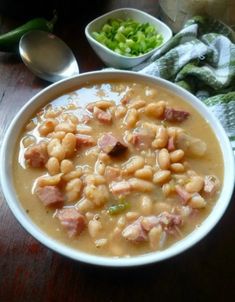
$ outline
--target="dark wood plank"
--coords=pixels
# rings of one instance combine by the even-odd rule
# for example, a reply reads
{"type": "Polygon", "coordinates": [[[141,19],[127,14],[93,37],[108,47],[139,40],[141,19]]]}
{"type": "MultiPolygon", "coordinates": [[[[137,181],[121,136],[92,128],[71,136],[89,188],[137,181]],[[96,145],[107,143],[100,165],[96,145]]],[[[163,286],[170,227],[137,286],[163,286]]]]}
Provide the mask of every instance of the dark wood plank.
{"type": "MultiPolygon", "coordinates": [[[[231,203],[223,219],[208,236],[193,248],[179,256],[164,262],[136,269],[116,269],[98,268],[76,262],[51,251],[39,243],[26,232],[15,219],[6,204],[4,197],[1,192],[0,199],[0,302],[55,301],[81,301],[85,302],[98,301],[106,302],[133,301],[224,301],[234,301],[235,269],[235,225],[234,221],[235,203],[231,203]]],[[[111,0],[113,1],[98,1],[93,7],[91,1],[87,7],[76,12],[76,18],[70,19],[64,14],[57,24],[55,31],[73,50],[79,63],[81,72],[100,69],[104,67],[103,63],[97,58],[89,46],[84,35],[84,27],[92,18],[112,9],[122,7],[135,7],[156,15],[158,11],[157,1],[152,0],[126,1],[111,0]]],[[[40,80],[30,73],[16,56],[0,53],[0,144],[7,128],[13,117],[29,98],[48,85],[48,83],[40,80]]],[[[16,19],[9,19],[2,17],[2,32],[21,22],[16,19]]]]}

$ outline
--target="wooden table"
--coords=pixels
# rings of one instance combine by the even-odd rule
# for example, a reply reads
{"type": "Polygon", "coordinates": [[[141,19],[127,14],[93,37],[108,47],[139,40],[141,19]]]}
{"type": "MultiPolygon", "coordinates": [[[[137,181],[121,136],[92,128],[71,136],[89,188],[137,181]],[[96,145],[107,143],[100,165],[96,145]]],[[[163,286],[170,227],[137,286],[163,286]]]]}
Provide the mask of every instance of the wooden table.
{"type": "MultiPolygon", "coordinates": [[[[194,247],[180,255],[164,262],[140,268],[124,269],[111,269],[89,266],[66,258],[50,250],[38,242],[27,233],[16,220],[7,205],[1,193],[0,200],[0,302],[57,301],[100,301],[104,302],[125,301],[228,301],[235,301],[235,197],[231,203],[222,220],[207,237],[194,247]]],[[[36,93],[49,84],[37,78],[27,70],[18,57],[13,55],[0,53],[0,141],[13,117],[24,104],[36,93]]],[[[92,10],[91,14],[86,13],[89,9],[79,11],[76,18],[70,18],[60,19],[55,30],[56,34],[62,38],[73,50],[78,60],[81,72],[100,69],[104,66],[88,45],[84,35],[84,27],[91,18],[111,9],[121,7],[135,7],[156,15],[158,11],[157,1],[152,0],[140,1],[106,1],[94,8],[91,3],[92,10]]],[[[10,23],[15,25],[20,22],[15,19],[8,20],[5,15],[2,19],[3,30],[9,27],[10,23]]]]}

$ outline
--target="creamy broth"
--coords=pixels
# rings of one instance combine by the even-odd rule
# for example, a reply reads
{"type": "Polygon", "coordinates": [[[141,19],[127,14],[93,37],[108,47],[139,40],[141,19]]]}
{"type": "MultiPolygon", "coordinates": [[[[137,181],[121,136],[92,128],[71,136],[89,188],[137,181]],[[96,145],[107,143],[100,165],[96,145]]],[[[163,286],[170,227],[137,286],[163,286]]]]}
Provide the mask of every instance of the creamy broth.
{"type": "Polygon", "coordinates": [[[56,99],[35,114],[23,130],[15,151],[14,166],[14,178],[16,190],[19,200],[31,219],[46,233],[57,240],[76,249],[95,254],[110,256],[126,257],[164,249],[175,243],[200,226],[212,209],[219,195],[223,180],[223,163],[219,144],[209,125],[194,108],[165,89],[140,82],[108,82],[102,83],[91,83],[56,99]],[[58,156],[55,150],[67,145],[62,142],[67,132],[76,138],[76,146],[58,156]],[[67,221],[62,210],[68,208],[75,209],[80,216],[79,225],[67,221]],[[46,158],[42,164],[35,163],[35,151],[31,148],[43,142],[46,158]],[[116,153],[113,148],[108,152],[102,144],[109,138],[107,134],[117,139],[120,143],[116,153]],[[161,131],[167,134],[167,143],[158,140],[158,136],[161,131]],[[172,121],[173,108],[183,121],[172,121]],[[52,199],[48,201],[48,185],[51,189],[52,199]],[[167,171],[162,178],[158,175],[161,171],[167,171]],[[52,203],[56,193],[59,201],[52,203]],[[193,145],[192,150],[187,149],[189,144],[193,145]],[[133,165],[127,162],[133,158],[133,165]],[[53,138],[56,146],[51,146],[53,138]],[[159,104],[156,108],[150,104],[159,104]],[[193,136],[193,141],[186,141],[193,136]],[[45,125],[45,120],[51,121],[45,125]],[[85,225],[80,228],[80,222],[85,225]],[[71,125],[71,130],[67,129],[71,125]]]}

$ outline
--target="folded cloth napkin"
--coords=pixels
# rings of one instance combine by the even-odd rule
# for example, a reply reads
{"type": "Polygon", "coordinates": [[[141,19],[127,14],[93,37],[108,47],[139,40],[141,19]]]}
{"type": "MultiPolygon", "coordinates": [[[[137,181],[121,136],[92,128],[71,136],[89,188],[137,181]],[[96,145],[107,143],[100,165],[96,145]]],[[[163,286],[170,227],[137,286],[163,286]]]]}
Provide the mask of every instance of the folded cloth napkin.
{"type": "Polygon", "coordinates": [[[231,141],[233,149],[235,150],[235,44],[232,42],[235,36],[233,30],[221,22],[207,17],[197,16],[187,21],[183,29],[167,42],[164,46],[154,53],[152,57],[148,60],[134,68],[133,70],[163,78],[176,83],[191,92],[204,102],[219,119],[224,127],[231,141]]]}

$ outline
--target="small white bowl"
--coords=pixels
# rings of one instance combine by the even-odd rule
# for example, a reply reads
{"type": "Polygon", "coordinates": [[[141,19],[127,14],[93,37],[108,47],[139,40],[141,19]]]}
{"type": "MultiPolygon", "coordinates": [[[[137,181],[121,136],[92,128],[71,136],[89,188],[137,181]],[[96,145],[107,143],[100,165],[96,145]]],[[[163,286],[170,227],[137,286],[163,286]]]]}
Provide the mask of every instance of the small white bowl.
{"type": "Polygon", "coordinates": [[[130,8],[122,8],[115,10],[111,11],[99,17],[92,21],[86,26],[85,30],[85,34],[89,43],[93,49],[103,62],[108,66],[116,68],[121,68],[125,69],[130,68],[139,64],[149,57],[159,48],[167,42],[172,36],[172,32],[170,28],[165,24],[156,18],[142,11],[136,9],[130,8]],[[99,42],[92,37],[92,32],[101,30],[101,28],[110,18],[131,19],[135,20],[141,23],[145,23],[147,22],[152,25],[156,28],[157,32],[163,36],[163,43],[145,54],[135,57],[129,57],[121,55],[116,53],[99,42]]]}
{"type": "Polygon", "coordinates": [[[221,218],[229,204],[233,192],[235,175],[234,157],[230,143],[224,130],[217,118],[212,114],[204,104],[190,93],[174,84],[162,79],[128,71],[101,71],[81,74],[61,81],[51,85],[37,94],[27,103],[23,107],[13,120],[8,129],[3,141],[0,158],[0,178],[4,195],[10,208],[17,219],[28,232],[43,244],[55,251],[70,258],[87,263],[97,265],[113,267],[126,267],[137,266],[161,261],[181,253],[195,244],[208,234],[221,218]],[[13,161],[14,151],[23,127],[36,111],[40,109],[55,98],[60,96],[68,91],[72,91],[90,82],[115,80],[116,79],[123,81],[127,80],[138,81],[144,81],[148,85],[152,84],[166,89],[182,98],[185,102],[189,103],[204,117],[211,126],[220,144],[221,148],[224,166],[224,175],[223,184],[220,195],[209,216],[202,222],[201,226],[182,239],[165,250],[153,252],[128,258],[115,258],[93,255],[72,248],[54,239],[41,230],[30,218],[19,202],[14,186],[13,177],[13,161]]]}

